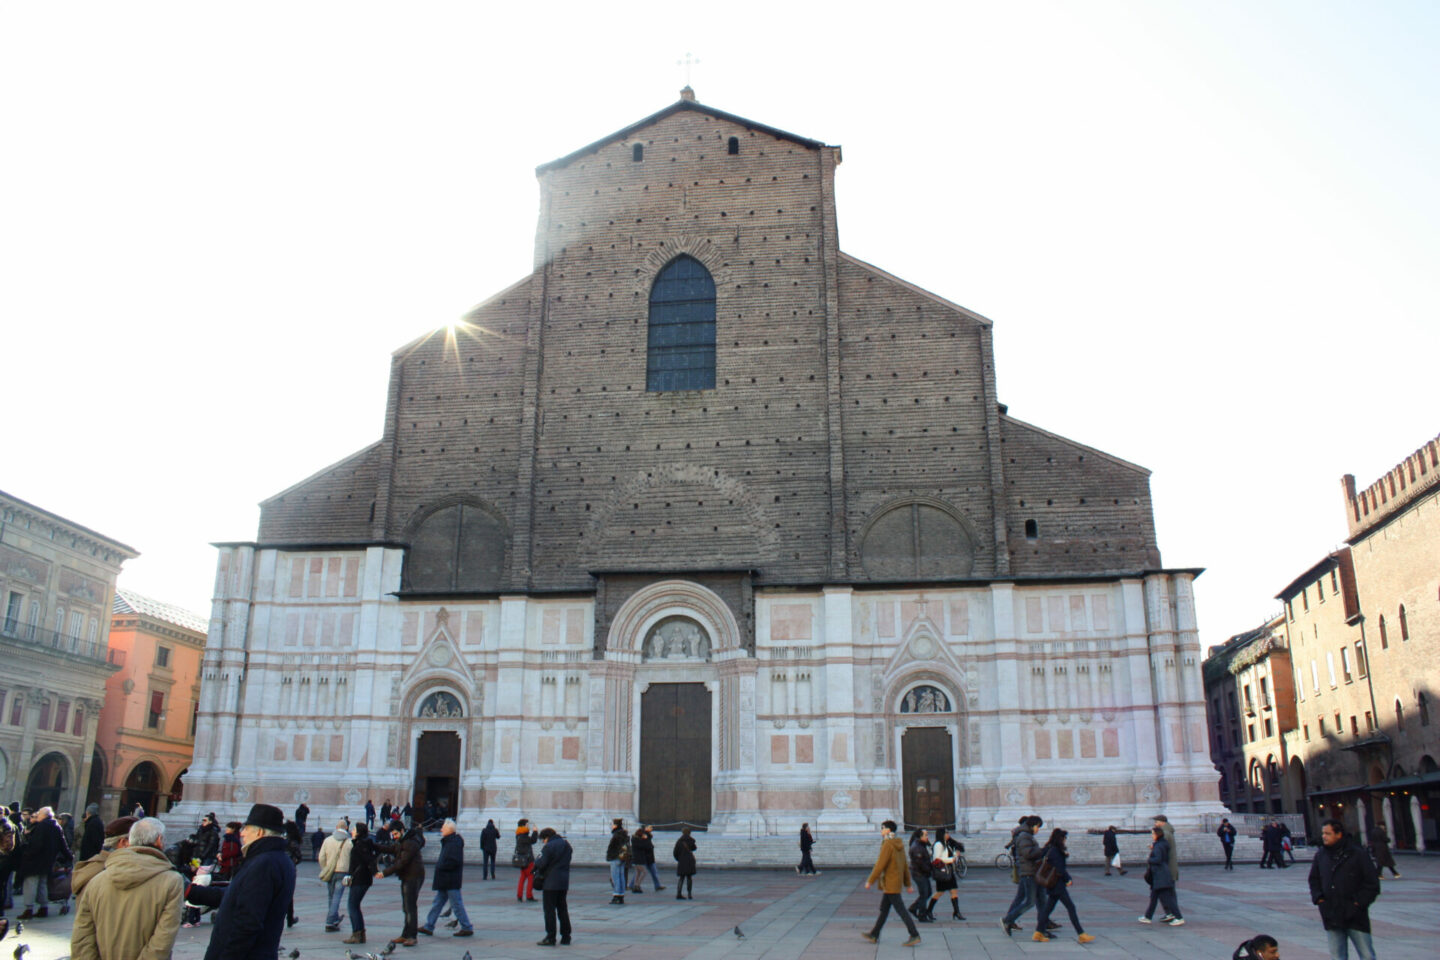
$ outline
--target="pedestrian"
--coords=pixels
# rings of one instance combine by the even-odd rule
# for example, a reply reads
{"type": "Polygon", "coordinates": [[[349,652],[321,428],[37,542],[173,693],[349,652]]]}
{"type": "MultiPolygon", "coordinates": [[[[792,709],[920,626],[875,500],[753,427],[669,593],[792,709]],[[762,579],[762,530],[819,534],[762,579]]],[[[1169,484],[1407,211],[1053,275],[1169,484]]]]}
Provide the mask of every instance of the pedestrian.
{"type": "Polygon", "coordinates": [[[1295,858],[1293,848],[1292,834],[1288,826],[1284,822],[1277,821],[1277,827],[1279,832],[1281,848],[1288,859],[1287,867],[1289,863],[1295,863],[1295,858]]]}
{"type": "Polygon", "coordinates": [[[418,928],[420,933],[429,936],[433,936],[435,924],[447,902],[460,926],[454,937],[473,937],[473,927],[466,911],[461,893],[464,859],[464,838],[458,833],[455,820],[446,818],[441,825],[441,849],[435,868],[432,885],[435,896],[425,923],[418,928]]]}
{"type": "Polygon", "coordinates": [[[1232,960],[1280,960],[1280,953],[1278,947],[1278,942],[1274,937],[1264,934],[1259,934],[1241,943],[1232,955],[1232,960]]]}
{"type": "Polygon", "coordinates": [[[318,864],[320,851],[328,835],[322,829],[318,827],[315,833],[310,835],[309,839],[312,852],[312,857],[318,864]]]}
{"type": "Polygon", "coordinates": [[[1010,906],[1001,921],[1003,930],[1007,936],[1019,928],[1017,918],[1031,907],[1040,905],[1034,874],[1042,857],[1035,835],[1043,824],[1043,819],[1036,814],[1021,819],[1017,827],[1012,830],[1012,855],[1016,868],[1017,890],[1010,906]]]}
{"type": "Polygon", "coordinates": [[[103,871],[110,855],[118,850],[128,846],[128,835],[131,828],[137,821],[132,817],[126,816],[113,820],[105,826],[101,851],[92,857],[84,860],[77,864],[72,875],[72,895],[78,898],[88,883],[103,871]]]}
{"type": "Polygon", "coordinates": [[[1122,863],[1118,842],[1118,833],[1114,825],[1109,825],[1104,833],[1102,840],[1104,856],[1106,861],[1105,875],[1110,876],[1113,867],[1123,877],[1127,872],[1122,863]]]}
{"type": "Polygon", "coordinates": [[[625,879],[626,867],[631,858],[629,835],[624,828],[622,818],[613,818],[612,823],[612,830],[605,857],[610,873],[612,889],[611,905],[623,905],[626,890],[625,879]]]}
{"type": "Polygon", "coordinates": [[[815,842],[809,828],[808,823],[802,823],[799,842],[801,851],[801,860],[796,872],[801,875],[816,875],[820,872],[814,866],[811,852],[815,842]]]}
{"type": "MultiPolygon", "coordinates": [[[[4,920],[6,911],[11,905],[9,901],[11,892],[13,871],[17,856],[19,833],[9,818],[7,809],[0,812],[0,919],[8,926],[8,920],[4,920]]],[[[0,930],[0,938],[3,938],[3,930],[0,930]]]]}
{"type": "Polygon", "coordinates": [[[58,815],[57,820],[61,828],[68,849],[73,850],[75,846],[75,830],[73,820],[73,814],[65,812],[58,815]]]}
{"type": "Polygon", "coordinates": [[[515,836],[515,848],[512,857],[512,865],[518,867],[521,871],[517,887],[517,901],[534,900],[534,856],[533,849],[537,838],[527,819],[522,818],[518,821],[515,836]]]}
{"type": "Polygon", "coordinates": [[[310,809],[306,803],[302,801],[296,808],[294,819],[302,835],[306,833],[306,825],[310,811],[310,809]]]}
{"type": "Polygon", "coordinates": [[[653,837],[653,832],[648,825],[641,825],[632,837],[633,890],[637,893],[643,893],[642,867],[648,870],[655,892],[661,891],[665,887],[661,884],[656,862],[653,837]]]}
{"type": "Polygon", "coordinates": [[[1178,888],[1179,863],[1178,846],[1173,827],[1169,824],[1168,819],[1165,815],[1161,814],[1152,817],[1152,826],[1160,826],[1164,838],[1169,848],[1169,865],[1171,877],[1178,888]]]}
{"type": "Polygon", "coordinates": [[[403,921],[402,933],[389,942],[405,946],[413,946],[417,943],[418,919],[418,896],[425,878],[425,870],[421,852],[425,842],[422,829],[405,829],[403,824],[392,824],[390,831],[390,842],[376,845],[381,852],[392,854],[395,858],[391,865],[375,875],[374,880],[396,875],[400,881],[403,921]]]}
{"type": "Polygon", "coordinates": [[[137,820],[142,819],[146,816],[146,813],[143,804],[137,802],[129,814],[137,820]]]}
{"type": "Polygon", "coordinates": [[[243,825],[240,821],[229,821],[226,826],[226,831],[222,838],[218,860],[218,869],[215,875],[215,879],[228,881],[233,875],[234,870],[238,863],[243,850],[240,835],[243,825]]]}
{"type": "Polygon", "coordinates": [[[568,893],[570,877],[570,867],[573,851],[569,843],[552,828],[547,827],[540,831],[539,838],[544,844],[536,861],[536,869],[541,877],[542,905],[544,919],[545,937],[536,945],[555,946],[558,920],[559,945],[572,945],[572,930],[568,909],[568,893]]]}
{"type": "Polygon", "coordinates": [[[408,799],[401,809],[400,814],[402,822],[406,830],[410,830],[413,824],[413,808],[411,803],[408,799]]]}
{"type": "Polygon", "coordinates": [[[54,818],[52,807],[44,806],[35,811],[22,837],[16,873],[21,883],[25,909],[17,919],[21,921],[48,917],[49,879],[57,862],[68,859],[69,855],[61,828],[54,818]]]}
{"type": "Polygon", "coordinates": [[[380,814],[379,819],[382,826],[388,825],[391,818],[392,808],[391,801],[387,798],[383,803],[380,809],[380,814]]]}
{"type": "Polygon", "coordinates": [[[1217,831],[1217,835],[1221,842],[1225,857],[1224,870],[1233,870],[1233,853],[1237,832],[1235,828],[1227,818],[1223,818],[1217,831]]]}
{"type": "Polygon", "coordinates": [[[136,822],[130,829],[128,846],[107,859],[105,869],[89,884],[87,896],[81,898],[71,937],[71,957],[77,960],[126,960],[130,958],[169,960],[178,931],[185,883],[164,854],[164,824],[157,819],[149,818],[136,822]]]}
{"type": "Polygon", "coordinates": [[[213,864],[217,862],[219,856],[222,837],[215,813],[211,812],[202,817],[199,827],[191,839],[194,845],[193,850],[193,856],[198,859],[201,865],[213,864]]]}
{"type": "Polygon", "coordinates": [[[693,900],[693,879],[697,871],[696,853],[698,845],[691,833],[691,828],[684,827],[673,849],[672,854],[677,863],[677,899],[682,899],[682,892],[685,893],[684,899],[693,900]]]}
{"type": "Polygon", "coordinates": [[[931,864],[934,883],[934,891],[927,912],[930,919],[934,921],[934,909],[939,899],[948,891],[950,895],[953,919],[962,922],[966,919],[960,911],[958,905],[958,862],[961,849],[960,844],[949,835],[947,827],[936,827],[935,840],[932,849],[931,864]]]}
{"type": "Polygon", "coordinates": [[[325,921],[325,932],[337,932],[341,922],[340,909],[346,890],[346,882],[351,871],[351,858],[353,842],[344,822],[337,822],[334,832],[323,840],[316,859],[319,865],[318,878],[327,885],[328,903],[325,921]]]}
{"type": "Polygon", "coordinates": [[[932,850],[927,829],[918,828],[912,834],[908,848],[910,863],[910,870],[917,893],[917,899],[907,908],[920,924],[934,922],[934,918],[931,913],[933,902],[931,898],[933,868],[932,863],[932,850]]]}
{"type": "Polygon", "coordinates": [[[344,881],[349,888],[347,906],[352,935],[341,942],[347,944],[362,944],[366,942],[365,923],[361,906],[363,900],[373,884],[378,869],[378,852],[367,825],[358,823],[351,828],[350,874],[344,881]]]}
{"type": "Polygon", "coordinates": [[[1371,850],[1378,874],[1386,868],[1390,869],[1395,879],[1402,878],[1399,873],[1391,850],[1388,832],[1383,824],[1377,824],[1371,832],[1370,839],[1371,850]]]}
{"type": "Polygon", "coordinates": [[[280,808],[265,804],[254,804],[239,832],[242,849],[240,861],[234,869],[230,883],[224,888],[190,886],[185,893],[186,900],[219,907],[204,960],[275,960],[287,915],[293,902],[295,883],[295,863],[289,854],[285,819],[280,808]]]}
{"type": "Polygon", "coordinates": [[[909,937],[904,946],[917,946],[922,940],[901,896],[901,890],[908,892],[913,889],[905,845],[895,834],[897,827],[894,821],[886,820],[881,825],[882,843],[876,862],[864,885],[868,891],[878,880],[882,893],[879,914],[871,931],[862,934],[862,938],[872,943],[878,943],[879,936],[891,910],[897,913],[905,924],[909,937]]]}
{"type": "MultiPolygon", "coordinates": [[[[303,860],[303,834],[295,821],[286,821],[284,825],[286,841],[286,851],[292,862],[297,868],[303,860]]],[[[299,921],[294,912],[293,899],[287,906],[287,914],[286,919],[287,927],[292,927],[299,921]]]]}
{"type": "Polygon", "coordinates": [[[489,819],[481,834],[480,842],[482,854],[482,880],[489,879],[496,879],[496,858],[500,834],[493,819],[489,819]]]}
{"type": "Polygon", "coordinates": [[[1037,884],[1042,873],[1054,879],[1048,888],[1049,892],[1037,918],[1037,928],[1031,939],[1038,942],[1048,942],[1051,938],[1050,916],[1057,902],[1065,906],[1078,940],[1081,944],[1093,942],[1096,938],[1084,932],[1068,889],[1073,883],[1073,879],[1067,868],[1068,854],[1066,843],[1068,832],[1057,827],[1052,833],[1044,849],[1044,862],[1050,868],[1037,871],[1037,884]]]}
{"type": "Polygon", "coordinates": [[[1331,960],[1348,960],[1348,946],[1353,943],[1360,960],[1375,960],[1368,909],[1380,893],[1379,872],[1370,856],[1359,844],[1348,837],[1341,821],[1329,819],[1323,822],[1321,831],[1322,847],[1316,852],[1308,879],[1312,902],[1318,906],[1328,941],[1331,960]]]}
{"type": "Polygon", "coordinates": [[[376,817],[376,809],[372,799],[367,798],[364,810],[365,824],[367,828],[367,832],[374,829],[376,817]]]}
{"type": "Polygon", "coordinates": [[[1179,927],[1185,923],[1175,893],[1175,881],[1171,866],[1171,856],[1170,843],[1166,840],[1164,830],[1159,822],[1152,827],[1152,844],[1147,860],[1146,881],[1152,886],[1146,912],[1138,920],[1142,923],[1150,924],[1158,901],[1166,910],[1160,922],[1179,927]]]}

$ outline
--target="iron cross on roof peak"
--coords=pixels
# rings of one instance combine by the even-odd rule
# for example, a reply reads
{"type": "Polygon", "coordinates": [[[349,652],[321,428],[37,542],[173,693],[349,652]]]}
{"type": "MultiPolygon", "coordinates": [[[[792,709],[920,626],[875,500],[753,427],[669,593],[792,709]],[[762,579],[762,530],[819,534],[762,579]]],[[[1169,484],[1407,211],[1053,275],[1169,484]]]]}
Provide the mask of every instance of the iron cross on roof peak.
{"type": "Polygon", "coordinates": [[[685,77],[685,85],[681,91],[681,98],[687,100],[695,100],[695,95],[691,85],[691,75],[693,66],[700,63],[700,59],[687,52],[684,59],[676,61],[676,65],[684,67],[685,77]]]}

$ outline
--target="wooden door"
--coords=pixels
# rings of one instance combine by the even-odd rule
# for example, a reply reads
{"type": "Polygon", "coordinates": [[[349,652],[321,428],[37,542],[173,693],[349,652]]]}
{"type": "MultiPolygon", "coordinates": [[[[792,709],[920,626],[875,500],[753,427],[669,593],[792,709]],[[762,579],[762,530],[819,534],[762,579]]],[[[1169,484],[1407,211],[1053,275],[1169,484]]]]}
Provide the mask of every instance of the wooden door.
{"type": "Polygon", "coordinates": [[[955,805],[951,737],[945,728],[909,728],[902,738],[902,768],[905,828],[948,826],[955,824],[955,805]]]}
{"type": "Polygon", "coordinates": [[[416,809],[416,821],[422,819],[425,800],[446,801],[448,816],[455,816],[458,808],[460,769],[460,737],[454,732],[430,731],[422,734],[416,746],[416,769],[412,801],[416,809]]]}
{"type": "Polygon", "coordinates": [[[711,815],[711,692],[701,683],[652,684],[641,698],[641,723],[639,818],[644,823],[664,828],[678,825],[707,826],[711,815]]]}

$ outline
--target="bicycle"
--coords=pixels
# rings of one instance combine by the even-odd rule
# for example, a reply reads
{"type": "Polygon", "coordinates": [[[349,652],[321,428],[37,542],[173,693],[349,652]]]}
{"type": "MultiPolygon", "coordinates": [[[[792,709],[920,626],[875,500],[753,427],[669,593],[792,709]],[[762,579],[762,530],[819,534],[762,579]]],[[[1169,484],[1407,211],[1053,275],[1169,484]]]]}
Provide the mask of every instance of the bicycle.
{"type": "Polygon", "coordinates": [[[1003,852],[996,856],[994,863],[995,868],[1009,872],[1014,864],[1013,856],[1007,852],[1003,852]]]}
{"type": "Polygon", "coordinates": [[[964,879],[968,872],[968,862],[963,853],[957,853],[955,859],[953,866],[954,872],[956,879],[964,879]]]}

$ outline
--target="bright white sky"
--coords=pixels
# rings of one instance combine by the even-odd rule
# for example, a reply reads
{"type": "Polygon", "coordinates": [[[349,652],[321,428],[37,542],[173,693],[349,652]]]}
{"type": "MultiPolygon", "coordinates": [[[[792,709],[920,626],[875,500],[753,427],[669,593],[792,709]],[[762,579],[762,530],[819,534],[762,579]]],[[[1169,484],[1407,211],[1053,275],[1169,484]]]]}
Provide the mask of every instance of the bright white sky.
{"type": "Polygon", "coordinates": [[[1203,643],[1217,643],[1272,613],[1274,593],[1345,537],[1339,477],[1350,471],[1365,485],[1440,430],[1433,390],[1440,296],[1440,5],[1424,2],[1050,2],[829,5],[797,4],[536,4],[518,13],[493,3],[136,3],[4,3],[0,10],[0,305],[5,433],[0,488],[137,547],[120,585],[208,614],[216,540],[253,540],[260,500],[380,437],[390,352],[528,273],[538,204],[533,168],[668,105],[685,79],[675,62],[691,51],[700,102],[846,148],[836,187],[843,249],[994,319],[999,391],[1013,415],[1149,467],[1164,562],[1209,568],[1197,585],[1203,643]]]}

